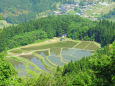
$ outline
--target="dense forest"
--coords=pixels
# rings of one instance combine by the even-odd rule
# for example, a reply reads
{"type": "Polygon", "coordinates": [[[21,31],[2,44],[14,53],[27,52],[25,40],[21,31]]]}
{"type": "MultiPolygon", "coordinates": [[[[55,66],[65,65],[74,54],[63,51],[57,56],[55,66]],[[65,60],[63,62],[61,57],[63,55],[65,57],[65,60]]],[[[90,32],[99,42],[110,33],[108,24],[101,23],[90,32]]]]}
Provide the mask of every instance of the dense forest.
{"type": "Polygon", "coordinates": [[[2,51],[13,48],[20,46],[26,45],[32,43],[36,41],[34,40],[39,40],[49,38],[49,39],[54,37],[58,37],[64,33],[66,33],[68,37],[73,39],[76,40],[88,40],[95,41],[101,43],[102,46],[104,46],[111,43],[115,40],[115,23],[114,23],[104,20],[98,22],[94,21],[91,21],[87,19],[84,19],[78,16],[70,15],[64,15],[62,16],[51,16],[44,18],[42,18],[25,23],[20,24],[16,26],[11,26],[6,28],[5,27],[1,33],[0,31],[0,51],[2,51]]]}

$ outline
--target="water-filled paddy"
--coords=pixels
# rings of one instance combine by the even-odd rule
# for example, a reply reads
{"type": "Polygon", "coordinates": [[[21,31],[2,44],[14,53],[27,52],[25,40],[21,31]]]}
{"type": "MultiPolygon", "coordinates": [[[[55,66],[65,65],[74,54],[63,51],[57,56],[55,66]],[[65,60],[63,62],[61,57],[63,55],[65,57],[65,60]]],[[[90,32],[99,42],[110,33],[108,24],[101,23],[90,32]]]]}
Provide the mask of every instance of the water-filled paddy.
{"type": "Polygon", "coordinates": [[[33,57],[28,59],[27,57],[28,60],[36,65],[41,69],[44,71],[48,71],[42,63],[41,60],[36,57],[33,57]]]}
{"type": "Polygon", "coordinates": [[[15,69],[20,70],[18,69],[25,70],[26,69],[25,64],[22,62],[11,59],[10,60],[11,64],[13,65],[15,69]]]}
{"type": "Polygon", "coordinates": [[[48,56],[48,58],[52,63],[60,66],[65,65],[63,64],[65,63],[61,62],[60,57],[50,56],[48,56]]]}
{"type": "Polygon", "coordinates": [[[27,74],[27,72],[25,71],[18,71],[18,76],[23,77],[25,77],[27,74]]]}
{"type": "Polygon", "coordinates": [[[43,50],[45,51],[35,51],[34,53],[40,54],[40,55],[44,57],[49,55],[49,54],[48,50],[43,50]]]}
{"type": "MultiPolygon", "coordinates": [[[[13,61],[12,61],[15,68],[15,69],[19,70],[18,73],[19,76],[23,76],[27,74],[28,72],[24,70],[28,70],[28,69],[37,73],[43,72],[43,71],[50,72],[54,71],[58,65],[61,66],[63,66],[65,62],[66,63],[70,62],[71,60],[73,61],[80,60],[81,58],[89,56],[93,54],[92,51],[94,52],[95,50],[99,48],[99,46],[98,46],[94,43],[90,41],[91,42],[86,41],[85,43],[85,41],[81,42],[78,44],[78,42],[70,41],[65,41],[56,43],[50,44],[48,44],[40,46],[32,46],[24,48],[20,48],[23,49],[20,51],[25,51],[26,49],[26,52],[23,52],[21,53],[23,54],[19,54],[19,57],[14,57],[17,58],[22,58],[23,61],[28,60],[24,63],[21,63],[13,61]],[[30,53],[28,54],[26,54],[27,51],[27,53],[30,53]],[[22,74],[22,75],[19,74],[23,73],[22,74]],[[37,72],[35,71],[37,70],[37,72]],[[38,68],[38,71],[37,69],[38,68]]],[[[14,51],[13,52],[14,54],[14,51]]]]}

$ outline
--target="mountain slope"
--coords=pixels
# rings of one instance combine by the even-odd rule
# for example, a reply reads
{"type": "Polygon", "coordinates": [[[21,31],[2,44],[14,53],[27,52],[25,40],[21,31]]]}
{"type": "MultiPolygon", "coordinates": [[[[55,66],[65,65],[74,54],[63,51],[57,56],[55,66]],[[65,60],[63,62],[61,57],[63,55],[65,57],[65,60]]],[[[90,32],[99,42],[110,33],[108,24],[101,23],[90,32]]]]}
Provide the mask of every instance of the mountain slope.
{"type": "Polygon", "coordinates": [[[30,20],[34,18],[35,18],[36,14],[37,14],[44,11],[49,10],[55,9],[56,7],[56,3],[54,3],[58,1],[56,0],[1,0],[0,3],[0,12],[2,15],[4,20],[5,18],[8,22],[13,23],[17,23],[24,22],[28,20],[30,20]]]}
{"type": "MultiPolygon", "coordinates": [[[[61,4],[76,4],[76,0],[0,0],[0,14],[2,15],[3,19],[7,21],[9,23],[18,24],[16,23],[26,22],[26,21],[34,19],[39,13],[44,12],[50,10],[54,10],[61,4]]],[[[88,3],[99,2],[103,2],[103,1],[103,0],[82,0],[78,0],[81,6],[82,5],[86,5],[88,3]]],[[[110,2],[115,0],[105,0],[104,1],[107,1],[105,2],[110,2]]]]}

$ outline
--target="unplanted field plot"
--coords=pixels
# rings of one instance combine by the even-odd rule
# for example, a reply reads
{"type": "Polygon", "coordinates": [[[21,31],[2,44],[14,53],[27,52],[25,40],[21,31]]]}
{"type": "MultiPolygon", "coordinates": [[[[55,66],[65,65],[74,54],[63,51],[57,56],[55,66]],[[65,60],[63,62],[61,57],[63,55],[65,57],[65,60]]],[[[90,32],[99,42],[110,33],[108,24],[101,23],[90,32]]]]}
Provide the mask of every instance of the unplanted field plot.
{"type": "Polygon", "coordinates": [[[96,50],[100,48],[97,44],[96,46],[96,43],[89,41],[84,41],[80,43],[80,44],[75,47],[76,48],[87,50],[96,50]]]}
{"type": "Polygon", "coordinates": [[[75,46],[77,42],[71,41],[62,41],[64,42],[52,43],[48,44],[39,46],[34,46],[23,48],[20,49],[27,50],[36,50],[45,49],[57,47],[65,47],[70,48],[74,46],[74,44],[75,46]]]}
{"type": "Polygon", "coordinates": [[[61,54],[62,55],[72,55],[73,51],[72,52],[70,48],[63,48],[61,54]]]}
{"type": "Polygon", "coordinates": [[[89,46],[88,45],[86,49],[91,50],[95,50],[99,49],[99,45],[98,47],[95,43],[91,43],[89,46]]]}
{"type": "Polygon", "coordinates": [[[19,55],[19,57],[28,58],[34,57],[34,55],[30,54],[26,55],[19,55]]]}
{"type": "Polygon", "coordinates": [[[40,55],[44,57],[49,56],[49,54],[48,50],[44,50],[46,51],[35,51],[34,53],[40,54],[40,55]]]}
{"type": "Polygon", "coordinates": [[[60,55],[61,49],[60,47],[53,47],[55,48],[50,48],[50,55],[55,56],[56,56],[60,55]]]}
{"type": "Polygon", "coordinates": [[[12,49],[14,50],[10,50],[10,52],[18,54],[22,53],[24,51],[21,49],[12,49]]]}
{"type": "Polygon", "coordinates": [[[83,49],[88,46],[90,42],[86,41],[81,42],[80,44],[75,47],[76,48],[83,49]]]}

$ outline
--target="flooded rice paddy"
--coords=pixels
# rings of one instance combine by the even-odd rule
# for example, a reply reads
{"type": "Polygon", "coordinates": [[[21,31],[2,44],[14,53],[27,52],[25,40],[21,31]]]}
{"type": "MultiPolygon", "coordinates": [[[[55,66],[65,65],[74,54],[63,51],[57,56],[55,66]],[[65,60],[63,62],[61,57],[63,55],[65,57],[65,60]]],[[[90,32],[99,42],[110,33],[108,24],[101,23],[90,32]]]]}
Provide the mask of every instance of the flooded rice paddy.
{"type": "MultiPolygon", "coordinates": [[[[66,63],[70,62],[71,60],[74,61],[82,59],[84,57],[85,57],[89,56],[93,54],[92,52],[93,49],[94,50],[93,53],[96,50],[92,47],[96,46],[94,44],[90,47],[91,50],[88,50],[88,46],[89,46],[88,42],[84,42],[80,44],[74,42],[70,44],[70,43],[69,41],[69,45],[68,47],[66,42],[62,43],[56,44],[51,45],[51,44],[46,46],[46,44],[44,47],[40,47],[40,48],[37,46],[38,47],[24,48],[27,52],[27,49],[33,49],[37,50],[38,48],[38,51],[35,51],[29,54],[27,54],[23,52],[23,54],[21,54],[17,57],[14,56],[15,59],[10,59],[10,60],[14,67],[17,71],[18,76],[23,77],[28,76],[26,75],[31,75],[35,73],[38,74],[42,72],[51,72],[55,70],[56,70],[57,65],[58,66],[62,66],[66,63]],[[54,47],[54,45],[58,46],[60,47],[54,47]],[[45,50],[42,50],[42,48],[45,48],[45,50]],[[83,48],[82,46],[81,44],[83,44],[83,48]],[[65,45],[64,46],[64,47],[61,46],[65,45]],[[18,61],[19,59],[21,61],[18,61]],[[75,45],[78,44],[77,46],[75,45]],[[16,60],[17,58],[18,60],[16,60]],[[76,47],[73,47],[74,46],[76,47]],[[85,48],[87,49],[84,49],[85,48]]],[[[17,52],[15,51],[14,51],[12,52],[17,52]]],[[[96,48],[97,50],[97,45],[96,48]]]]}

